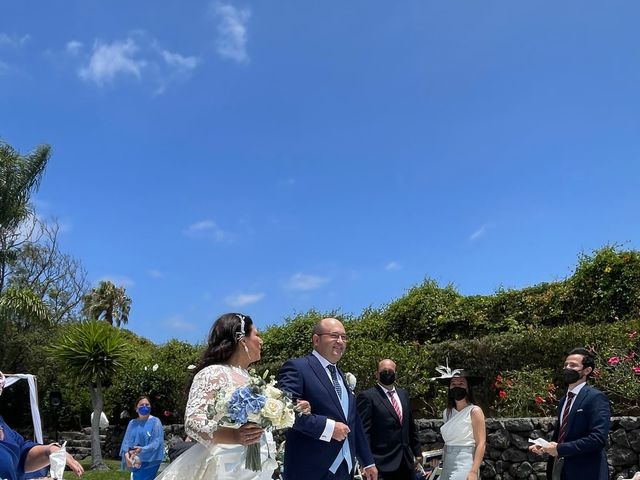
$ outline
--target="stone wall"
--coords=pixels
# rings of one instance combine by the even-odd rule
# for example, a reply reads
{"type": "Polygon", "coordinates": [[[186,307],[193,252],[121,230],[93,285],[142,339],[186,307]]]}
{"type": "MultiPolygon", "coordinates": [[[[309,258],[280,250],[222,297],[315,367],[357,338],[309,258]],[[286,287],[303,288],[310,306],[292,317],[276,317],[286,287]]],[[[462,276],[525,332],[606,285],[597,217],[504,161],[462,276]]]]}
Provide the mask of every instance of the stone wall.
{"type": "MultiPolygon", "coordinates": [[[[550,440],[556,418],[490,418],[486,420],[487,432],[487,449],[481,471],[482,479],[507,480],[517,479],[536,480],[546,479],[546,459],[528,452],[528,439],[541,437],[550,440]]],[[[640,417],[613,417],[607,452],[610,474],[610,478],[616,479],[620,476],[630,478],[640,470],[640,417]]],[[[439,432],[443,420],[433,420],[421,419],[416,421],[423,450],[441,449],[444,444],[439,432]]],[[[124,428],[111,426],[105,433],[103,456],[107,458],[117,458],[121,442],[124,435],[124,428]]],[[[165,439],[169,444],[184,436],[183,425],[165,425],[165,439]]],[[[87,451],[83,448],[79,453],[86,457],[87,451]]],[[[84,435],[90,433],[90,429],[85,429],[84,435]]],[[[75,451],[72,445],[69,450],[75,451]]]]}

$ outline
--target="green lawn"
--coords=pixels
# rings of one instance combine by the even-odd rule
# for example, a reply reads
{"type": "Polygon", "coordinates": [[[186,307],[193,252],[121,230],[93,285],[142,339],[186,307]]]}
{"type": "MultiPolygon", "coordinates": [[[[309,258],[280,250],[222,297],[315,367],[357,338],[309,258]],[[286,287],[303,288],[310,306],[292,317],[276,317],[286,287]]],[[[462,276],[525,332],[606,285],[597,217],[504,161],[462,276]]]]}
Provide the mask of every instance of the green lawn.
{"type": "MultiPolygon", "coordinates": [[[[130,473],[126,472],[120,471],[120,460],[105,460],[105,465],[106,463],[111,470],[105,472],[89,470],[91,464],[91,460],[84,460],[80,462],[85,470],[85,473],[82,478],[89,480],[130,480],[130,473]]],[[[73,472],[67,470],[64,475],[64,479],[67,480],[78,479],[73,472]]]]}

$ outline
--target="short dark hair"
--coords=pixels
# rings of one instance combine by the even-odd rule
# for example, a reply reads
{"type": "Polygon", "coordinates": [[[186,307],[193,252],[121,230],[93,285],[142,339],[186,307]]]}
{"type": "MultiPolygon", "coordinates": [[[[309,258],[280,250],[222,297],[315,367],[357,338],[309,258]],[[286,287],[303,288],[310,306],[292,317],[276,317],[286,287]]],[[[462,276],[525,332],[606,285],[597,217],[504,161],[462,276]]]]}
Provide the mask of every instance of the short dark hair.
{"type": "Polygon", "coordinates": [[[588,376],[590,377],[593,375],[595,368],[595,358],[593,354],[589,349],[583,347],[579,347],[573,349],[568,352],[567,356],[574,355],[581,355],[583,358],[582,362],[583,368],[591,367],[591,371],[588,376]]]}

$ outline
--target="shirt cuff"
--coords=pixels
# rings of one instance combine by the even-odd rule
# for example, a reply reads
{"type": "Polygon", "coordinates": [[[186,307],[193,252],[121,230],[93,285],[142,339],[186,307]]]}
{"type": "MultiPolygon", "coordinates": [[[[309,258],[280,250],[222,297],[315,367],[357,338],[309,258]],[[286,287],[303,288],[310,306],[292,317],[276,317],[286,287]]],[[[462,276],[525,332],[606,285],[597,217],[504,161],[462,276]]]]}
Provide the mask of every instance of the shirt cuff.
{"type": "Polygon", "coordinates": [[[334,420],[327,418],[325,427],[319,439],[326,442],[330,442],[332,437],[335,426],[335,420],[334,420]]]}

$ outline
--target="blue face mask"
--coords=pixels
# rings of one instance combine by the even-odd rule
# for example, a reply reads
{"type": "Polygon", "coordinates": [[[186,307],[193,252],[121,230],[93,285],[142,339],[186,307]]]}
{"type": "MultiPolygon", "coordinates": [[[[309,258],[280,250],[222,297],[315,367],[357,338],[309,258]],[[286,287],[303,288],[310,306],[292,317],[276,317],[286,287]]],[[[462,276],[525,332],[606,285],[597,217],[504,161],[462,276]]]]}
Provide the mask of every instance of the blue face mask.
{"type": "Polygon", "coordinates": [[[140,406],[142,407],[138,407],[138,413],[143,416],[149,415],[151,410],[151,407],[149,406],[140,406]]]}

